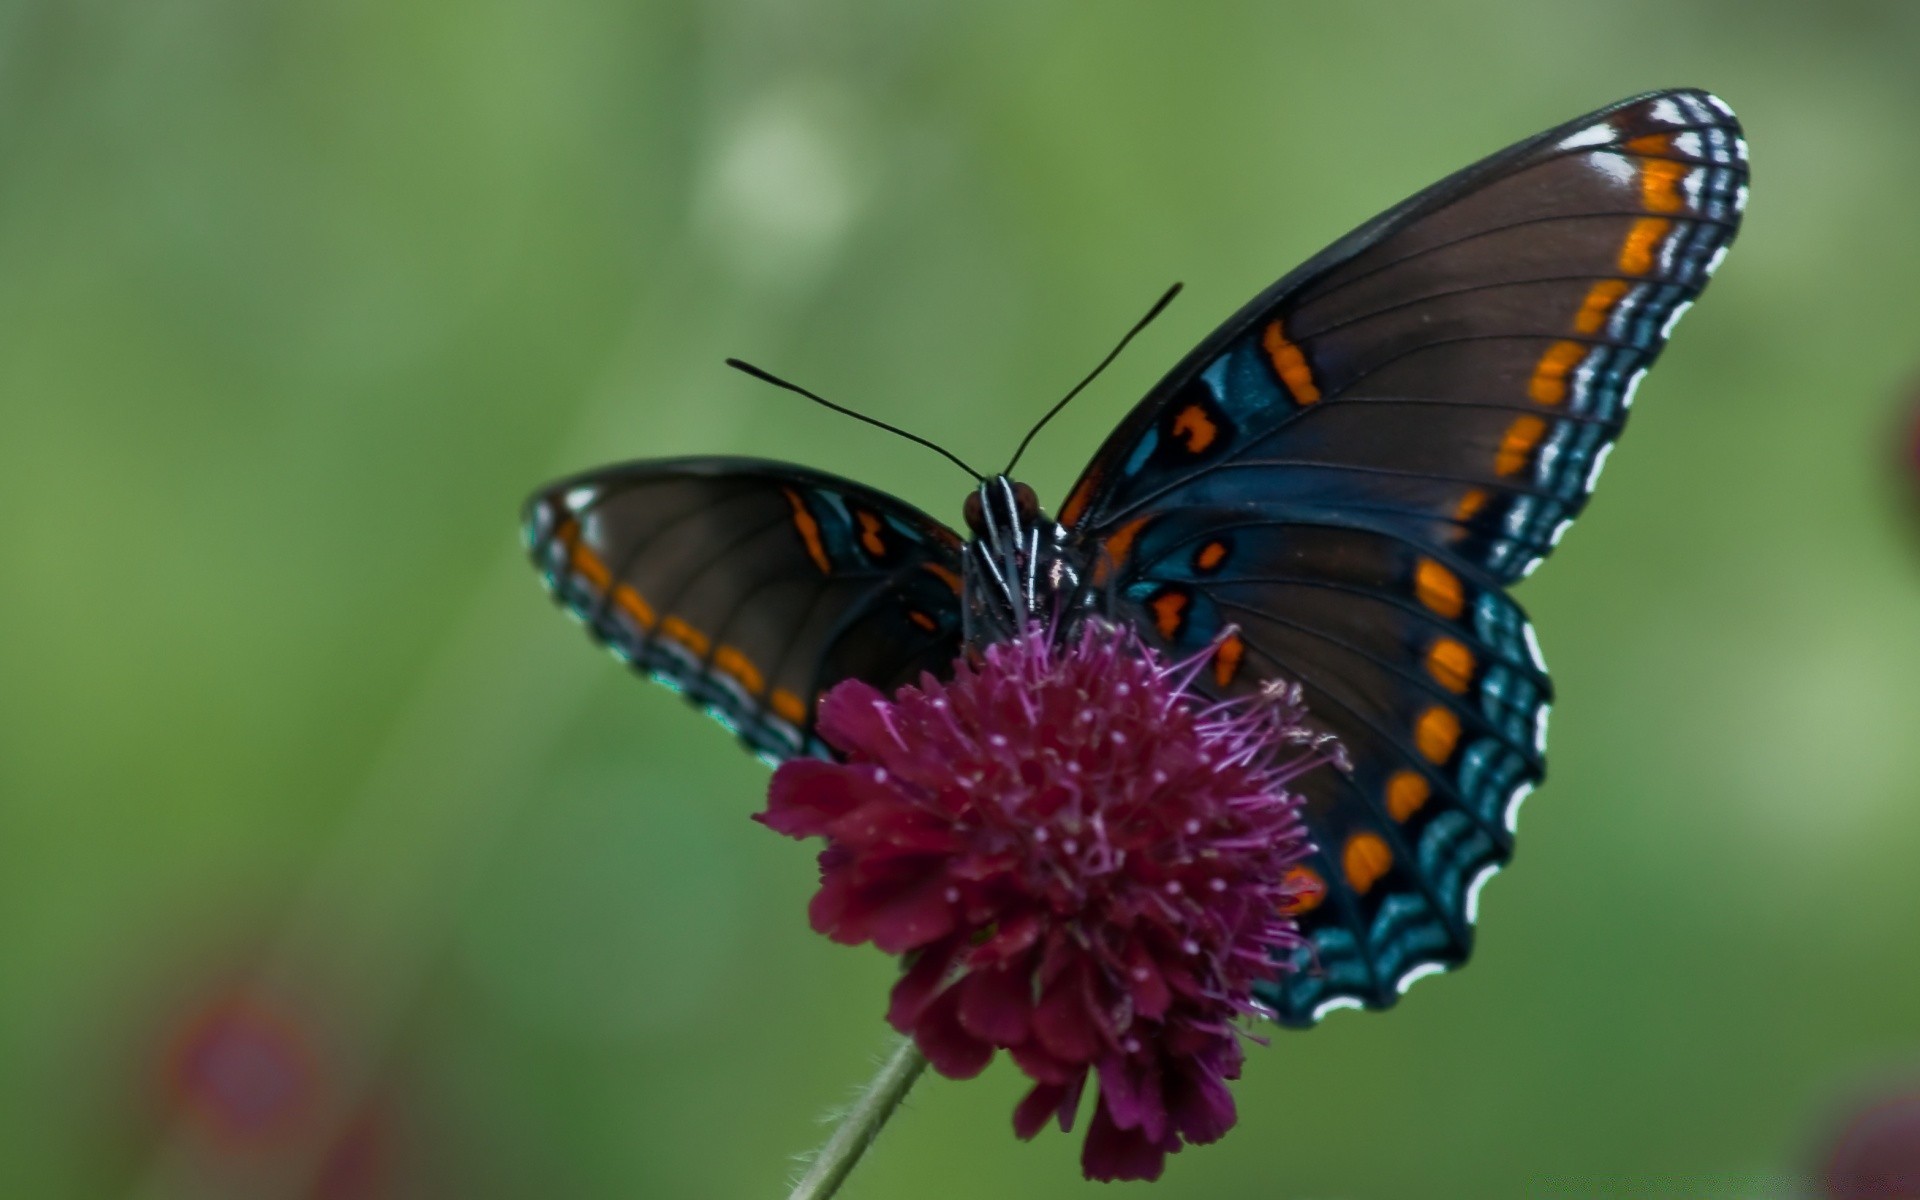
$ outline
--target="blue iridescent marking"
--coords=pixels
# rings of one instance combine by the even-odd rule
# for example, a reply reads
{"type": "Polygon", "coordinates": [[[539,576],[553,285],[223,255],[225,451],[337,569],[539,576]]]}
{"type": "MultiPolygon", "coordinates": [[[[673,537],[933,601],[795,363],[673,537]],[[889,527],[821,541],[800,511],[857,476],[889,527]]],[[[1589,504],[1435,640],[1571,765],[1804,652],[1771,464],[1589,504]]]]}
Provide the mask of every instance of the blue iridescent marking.
{"type": "Polygon", "coordinates": [[[1220,400],[1222,409],[1244,424],[1249,417],[1294,406],[1291,397],[1284,393],[1269,360],[1258,344],[1257,334],[1240,341],[1214,362],[1203,376],[1220,400]]]}
{"type": "Polygon", "coordinates": [[[1139,472],[1157,447],[1159,442],[1159,433],[1157,428],[1150,428],[1130,456],[1124,468],[1126,473],[1135,474],[1139,472]]]}

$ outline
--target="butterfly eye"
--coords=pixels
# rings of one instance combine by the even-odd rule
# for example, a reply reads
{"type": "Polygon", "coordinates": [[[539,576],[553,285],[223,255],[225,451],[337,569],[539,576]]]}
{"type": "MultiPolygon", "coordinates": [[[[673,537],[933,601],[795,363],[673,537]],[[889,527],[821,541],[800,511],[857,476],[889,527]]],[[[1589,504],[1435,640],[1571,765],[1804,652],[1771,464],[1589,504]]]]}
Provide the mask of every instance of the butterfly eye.
{"type": "Polygon", "coordinates": [[[968,529],[976,536],[984,536],[986,531],[984,508],[980,494],[976,491],[968,494],[963,505],[963,518],[968,529]]]}
{"type": "Polygon", "coordinates": [[[1039,515],[1039,504],[1036,492],[1028,485],[1015,481],[1012,485],[1016,513],[1022,526],[1033,523],[1039,515]]]}

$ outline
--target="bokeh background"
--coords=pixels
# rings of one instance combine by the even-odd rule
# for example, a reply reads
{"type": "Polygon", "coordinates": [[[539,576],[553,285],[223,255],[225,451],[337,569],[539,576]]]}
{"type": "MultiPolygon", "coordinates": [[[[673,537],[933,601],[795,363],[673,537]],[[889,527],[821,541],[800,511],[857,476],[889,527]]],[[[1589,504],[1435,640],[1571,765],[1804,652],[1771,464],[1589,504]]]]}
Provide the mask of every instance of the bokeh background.
{"type": "MultiPolygon", "coordinates": [[[[0,1195],[11,1197],[770,1197],[881,1048],[889,962],[807,932],[812,853],[751,823],[767,774],[721,730],[622,670],[549,605],[517,548],[516,506],[549,476],[620,458],[702,452],[778,455],[864,478],[952,518],[965,480],[930,455],[721,368],[736,353],[991,462],[1176,278],[1188,293],[1034,448],[1024,472],[1053,501],[1132,398],[1242,300],[1362,218],[1498,146],[1639,89],[1711,86],[1742,113],[1753,148],[1754,196],[1742,241],[1646,386],[1599,498],[1548,569],[1522,587],[1558,682],[1550,781],[1527,807],[1517,864],[1487,891],[1476,960],[1382,1015],[1342,1013],[1252,1055],[1232,1136],[1174,1159],[1155,1195],[1204,1197],[1807,1196],[1848,1112],[1920,1080],[1920,540],[1904,398],[1920,375],[1920,8],[1900,0],[1170,4],[348,0],[26,0],[0,5],[0,706],[0,1195]]],[[[1077,1136],[1015,1143],[1007,1122],[1022,1081],[1004,1060],[976,1082],[928,1081],[853,1180],[847,1197],[1049,1197],[1078,1193],[1077,1136]]]]}

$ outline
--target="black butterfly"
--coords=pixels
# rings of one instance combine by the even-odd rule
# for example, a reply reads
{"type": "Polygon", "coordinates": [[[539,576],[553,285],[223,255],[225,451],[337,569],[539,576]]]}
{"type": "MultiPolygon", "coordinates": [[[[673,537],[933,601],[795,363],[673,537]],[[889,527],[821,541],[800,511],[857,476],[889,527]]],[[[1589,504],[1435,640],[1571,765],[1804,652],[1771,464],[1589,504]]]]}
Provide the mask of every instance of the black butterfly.
{"type": "Polygon", "coordinates": [[[1733,240],[1747,195],[1746,147],[1729,107],[1705,91],[1673,90],[1629,99],[1531,138],[1445,179],[1348,234],[1250,302],[1175,367],[1105,441],[1053,520],[1026,486],[987,477],[966,505],[971,541],[896,498],[828,474],[751,458],[698,458],[632,463],[589,472],[540,489],[526,507],[527,540],[554,594],[623,660],[682,691],[769,759],[830,753],[811,727],[816,697],[849,676],[892,690],[1041,614],[1110,613],[1176,655],[1219,644],[1198,686],[1225,697],[1278,677],[1302,683],[1310,711],[1350,752],[1352,771],[1319,770],[1301,781],[1316,847],[1298,920],[1313,944],[1267,997],[1284,1023],[1306,1026],[1336,1006],[1388,1007],[1417,979],[1468,958],[1480,886],[1511,857],[1516,809],[1541,775],[1550,686],[1527,618],[1504,590],[1539,564],[1584,505],[1644,373],[1733,240]]]}

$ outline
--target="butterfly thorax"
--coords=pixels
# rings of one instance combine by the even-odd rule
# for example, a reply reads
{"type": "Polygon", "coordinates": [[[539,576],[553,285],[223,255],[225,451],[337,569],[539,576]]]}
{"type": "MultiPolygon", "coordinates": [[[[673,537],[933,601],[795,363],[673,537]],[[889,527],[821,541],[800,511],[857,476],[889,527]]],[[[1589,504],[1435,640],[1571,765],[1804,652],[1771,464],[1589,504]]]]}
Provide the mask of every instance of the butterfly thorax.
{"type": "Polygon", "coordinates": [[[1065,551],[1066,530],[1041,510],[1034,489],[1000,474],[984,480],[964,504],[964,518],[973,537],[964,550],[963,562],[965,641],[975,648],[1016,636],[1037,619],[1061,627],[1079,591],[1079,575],[1065,551]]]}

